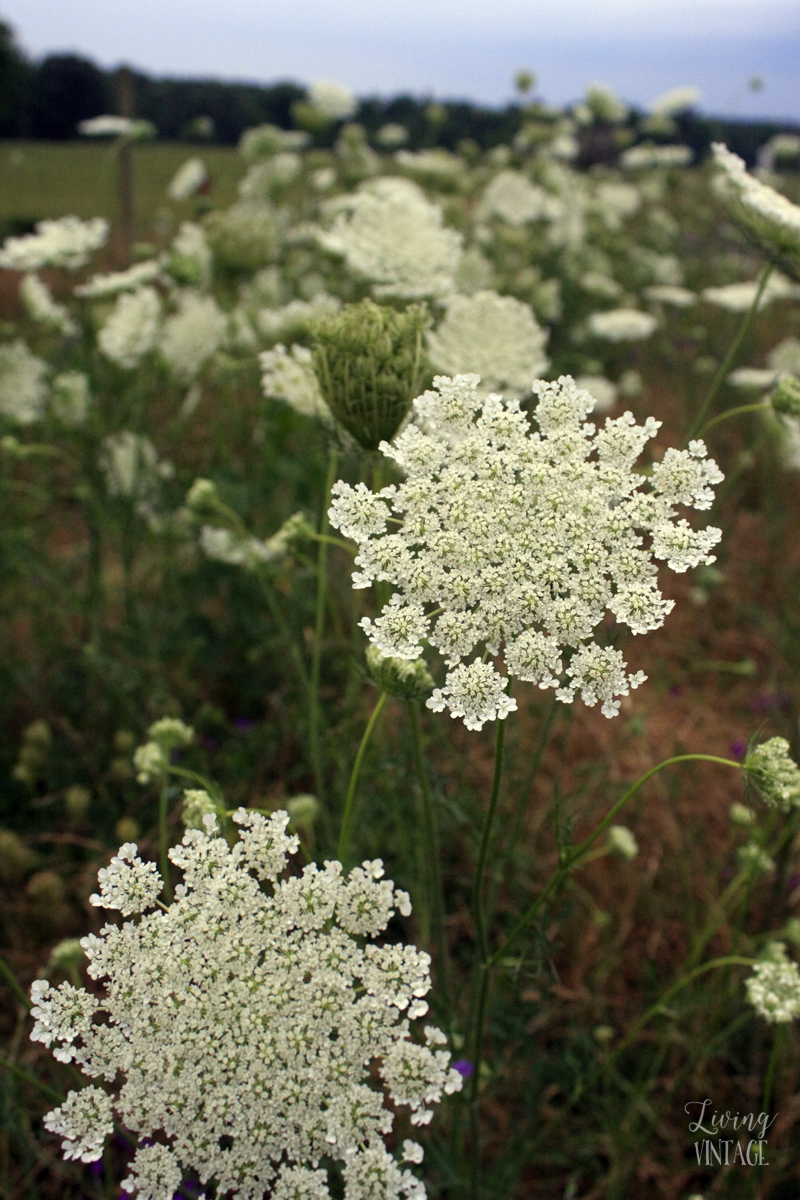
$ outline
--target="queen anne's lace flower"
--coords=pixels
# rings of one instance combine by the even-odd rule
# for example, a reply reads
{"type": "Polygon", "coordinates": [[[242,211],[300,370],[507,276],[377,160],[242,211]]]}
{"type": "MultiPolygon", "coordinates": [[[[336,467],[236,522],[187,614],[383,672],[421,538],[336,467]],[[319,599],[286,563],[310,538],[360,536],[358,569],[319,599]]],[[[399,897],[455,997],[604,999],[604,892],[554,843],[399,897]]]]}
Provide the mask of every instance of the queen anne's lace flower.
{"type": "Polygon", "coordinates": [[[317,417],[328,422],[332,421],[330,411],[322,396],[312,362],[312,353],[308,348],[295,344],[289,352],[283,344],[278,344],[273,349],[263,352],[259,357],[262,370],[262,387],[266,395],[276,397],[286,402],[297,412],[303,415],[317,417]]]}
{"type": "Polygon", "coordinates": [[[327,249],[343,255],[352,270],[373,282],[375,296],[395,296],[411,299],[443,295],[453,290],[455,273],[460,259],[462,240],[460,232],[443,226],[441,209],[427,200],[419,188],[405,180],[377,180],[351,199],[351,214],[340,213],[330,232],[318,234],[320,243],[327,249]]]}
{"type": "Polygon", "coordinates": [[[762,1018],[772,1024],[786,1024],[800,1017],[800,971],[796,963],[788,959],[784,943],[774,942],[766,946],[767,959],[756,964],[750,977],[745,984],[748,999],[762,1018]]]}
{"type": "MultiPolygon", "coordinates": [[[[55,989],[42,979],[33,984],[35,1040],[60,1043],[60,1052],[90,1076],[105,1078],[109,1091],[89,1086],[45,1118],[48,1127],[66,1136],[69,1156],[99,1158],[114,1108],[123,1124],[142,1139],[122,1189],[152,1200],[171,1200],[185,1171],[194,1171],[216,1194],[257,1200],[266,1192],[277,1200],[330,1200],[323,1158],[342,1163],[345,1200],[424,1200],[424,1186],[386,1151],[382,1141],[394,1121],[375,1082],[379,1077],[392,1103],[410,1110],[412,1124],[426,1125],[443,1092],[460,1091],[463,1079],[450,1065],[442,1033],[430,1026],[417,1036],[410,1023],[426,1013],[430,959],[412,947],[374,942],[395,910],[410,913],[409,897],[384,879],[381,861],[368,861],[345,877],[338,862],[306,866],[301,875],[279,880],[299,839],[286,835],[287,813],[266,817],[240,809],[235,815],[241,838],[233,848],[215,833],[215,817],[205,816],[205,831],[189,830],[169,857],[185,874],[173,904],[83,939],[91,978],[103,981],[102,999],[66,983],[55,989]]],[[[128,913],[153,907],[155,874],[126,846],[121,849],[114,879],[105,881],[106,902],[128,913]]],[[[402,1157],[418,1163],[421,1148],[406,1139],[402,1157]]]]}
{"type": "Polygon", "coordinates": [[[43,360],[32,354],[23,340],[19,339],[12,343],[0,346],[0,414],[22,425],[28,425],[38,420],[43,414],[47,390],[45,380],[47,365],[43,360]]]}
{"type": "Polygon", "coordinates": [[[725,190],[734,214],[747,235],[757,246],[796,278],[800,280],[800,207],[768,185],[748,174],[743,160],[721,143],[713,143],[712,148],[716,164],[724,171],[725,190]]]}
{"type": "Polygon", "coordinates": [[[20,286],[20,298],[28,313],[32,319],[67,336],[77,333],[77,327],[67,308],[55,301],[49,288],[35,273],[29,273],[24,278],[20,286]]]}
{"type": "Polygon", "coordinates": [[[496,175],[486,188],[478,209],[478,216],[496,216],[515,227],[520,227],[532,220],[554,219],[562,214],[563,204],[559,198],[531,181],[519,171],[503,170],[496,175]]]}
{"type": "Polygon", "coordinates": [[[159,351],[175,377],[188,382],[198,374],[203,365],[217,350],[224,341],[227,328],[227,319],[212,297],[188,289],[179,293],[177,297],[178,311],[165,319],[159,339],[159,351]]]}
{"type": "Polygon", "coordinates": [[[429,356],[434,367],[451,375],[473,373],[481,376],[483,392],[504,388],[520,395],[529,390],[531,381],[546,370],[549,362],[544,351],[548,332],[540,327],[528,305],[514,298],[486,290],[470,296],[455,295],[449,300],[445,317],[436,330],[428,334],[429,356]]]}
{"type": "Polygon", "coordinates": [[[98,344],[104,355],[126,369],[130,369],[137,365],[142,356],[154,348],[157,340],[161,310],[161,303],[157,292],[151,286],[143,286],[133,292],[120,294],[110,316],[98,333],[98,344]]]}
{"type": "Polygon", "coordinates": [[[589,331],[595,336],[607,341],[616,342],[645,339],[653,333],[658,323],[657,318],[652,315],[633,309],[620,308],[591,314],[588,320],[589,331]]]}
{"type": "Polygon", "coordinates": [[[161,274],[161,264],[156,260],[150,260],[133,265],[124,271],[96,274],[84,284],[75,287],[74,294],[79,297],[93,299],[116,295],[121,292],[134,290],[143,285],[154,282],[161,274]]]}
{"type": "Polygon", "coordinates": [[[206,184],[208,180],[208,172],[202,160],[197,157],[192,157],[184,162],[173,177],[167,188],[167,195],[176,202],[186,200],[206,184]]]}
{"type": "Polygon", "coordinates": [[[788,740],[780,737],[774,737],[756,747],[744,762],[745,771],[766,804],[777,807],[786,812],[795,807],[800,807],[800,769],[790,756],[788,740]]]}
{"type": "Polygon", "coordinates": [[[7,239],[0,251],[0,267],[17,270],[34,271],[44,267],[62,267],[74,270],[84,266],[91,254],[105,243],[109,229],[108,222],[101,218],[93,218],[85,222],[74,216],[66,216],[56,220],[43,220],[37,224],[35,233],[7,239]]]}
{"type": "Polygon", "coordinates": [[[647,479],[632,468],[646,442],[655,436],[660,424],[651,417],[640,427],[629,412],[597,429],[584,420],[595,402],[568,377],[535,383],[537,433],[516,400],[479,396],[477,376],[436,377],[434,388],[415,401],[417,419],[383,452],[405,469],[406,481],[375,494],[362,485],[335,484],[330,523],[360,543],[353,585],[366,588],[375,579],[391,581],[398,589],[377,618],[361,621],[370,641],[386,655],[416,660],[426,639],[441,651],[450,669],[443,687],[435,690],[427,704],[438,711],[446,706],[473,729],[514,709],[502,676],[481,657],[462,663],[474,653],[503,654],[510,675],[556,689],[558,698],[567,703],[579,693],[587,704],[600,702],[605,716],[615,716],[621,696],[645,680],[641,672],[629,675],[621,653],[589,641],[608,610],[637,634],[660,626],[673,605],[657,590],[655,557],[679,572],[714,559],[710,552],[722,534],[713,526],[698,532],[677,516],[674,505],[708,508],[721,474],[699,441],[684,451],[668,450],[647,479]]]}

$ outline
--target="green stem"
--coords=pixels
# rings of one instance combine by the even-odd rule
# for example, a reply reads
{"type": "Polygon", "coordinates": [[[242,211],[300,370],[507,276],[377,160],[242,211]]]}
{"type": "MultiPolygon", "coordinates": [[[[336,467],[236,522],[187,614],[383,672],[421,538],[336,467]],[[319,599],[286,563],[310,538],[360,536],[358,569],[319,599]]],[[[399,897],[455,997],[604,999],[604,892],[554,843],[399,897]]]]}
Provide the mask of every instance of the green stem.
{"type": "Polygon", "coordinates": [[[65,1098],[64,1095],[35,1079],[22,1069],[5,1059],[0,1058],[0,1067],[4,1069],[17,1078],[37,1089],[50,1100],[62,1104],[65,1098]]]}
{"type": "MultiPolygon", "coordinates": [[[[326,602],[327,582],[327,541],[320,540],[318,549],[316,610],[310,682],[309,711],[309,732],[310,754],[317,798],[323,802],[323,781],[320,746],[320,733],[321,717],[319,700],[322,642],[326,602]]],[[[320,524],[320,535],[324,540],[329,526],[328,510],[331,492],[337,469],[337,450],[331,449],[329,456],[323,508],[320,524]]]]}
{"type": "Polygon", "coordinates": [[[448,1017],[450,1012],[448,964],[444,931],[444,903],[441,871],[438,829],[423,752],[418,704],[412,700],[407,704],[411,726],[414,760],[422,797],[427,861],[427,880],[434,941],[438,962],[438,991],[442,996],[448,1017]]]}
{"type": "Polygon", "coordinates": [[[339,538],[325,534],[312,534],[307,535],[310,540],[340,548],[344,550],[353,557],[357,556],[358,551],[351,543],[339,538]]]}
{"type": "Polygon", "coordinates": [[[783,1040],[783,1034],[784,1026],[776,1025],[773,1038],[773,1042],[764,1083],[761,1111],[768,1113],[771,1101],[777,1065],[783,1040]]]}
{"type": "Polygon", "coordinates": [[[730,369],[742,342],[748,331],[757,312],[759,304],[773,269],[770,262],[763,271],[755,297],[724,359],[713,380],[708,393],[695,418],[686,439],[687,443],[697,436],[697,430],[703,427],[704,423],[721,385],[730,369]]]}
{"type": "Polygon", "coordinates": [[[31,1002],[3,957],[0,955],[0,973],[5,979],[14,994],[21,1004],[28,1010],[32,1007],[31,1002]]]}
{"type": "Polygon", "coordinates": [[[483,828],[474,878],[472,895],[474,915],[477,929],[481,960],[485,962],[488,952],[488,942],[487,938],[488,914],[483,911],[482,898],[485,869],[498,800],[503,767],[505,735],[505,720],[498,719],[497,723],[493,777],[489,803],[483,828]]]}
{"type": "Polygon", "coordinates": [[[504,943],[487,962],[491,968],[505,956],[551,896],[556,892],[563,882],[625,805],[648,780],[668,766],[686,761],[709,761],[741,770],[742,763],[712,755],[700,754],[689,754],[671,757],[649,770],[635,782],[612,807],[588,838],[570,853],[517,923],[504,943]]]}
{"type": "Polygon", "coordinates": [[[769,402],[761,401],[759,402],[742,405],[726,410],[705,424],[697,436],[703,439],[710,429],[730,418],[749,412],[762,411],[771,409],[771,405],[769,402]]]}
{"type": "Polygon", "coordinates": [[[343,864],[348,845],[350,828],[354,812],[354,805],[356,786],[366,748],[378,717],[387,700],[387,693],[382,692],[367,723],[353,766],[346,798],[341,830],[337,850],[337,857],[343,864]]]}
{"type": "Polygon", "coordinates": [[[164,895],[168,903],[172,903],[172,889],[170,871],[168,828],[169,805],[168,798],[168,788],[165,782],[161,789],[159,800],[159,852],[160,868],[164,886],[164,895]]]}

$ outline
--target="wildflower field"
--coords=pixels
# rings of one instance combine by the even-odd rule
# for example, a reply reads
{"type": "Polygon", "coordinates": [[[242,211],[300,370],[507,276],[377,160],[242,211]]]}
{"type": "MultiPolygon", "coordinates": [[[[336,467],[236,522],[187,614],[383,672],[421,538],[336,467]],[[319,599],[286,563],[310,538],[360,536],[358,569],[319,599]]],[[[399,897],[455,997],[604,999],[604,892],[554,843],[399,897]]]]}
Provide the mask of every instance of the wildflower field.
{"type": "Polygon", "coordinates": [[[702,162],[675,139],[683,94],[668,95],[633,133],[623,104],[599,87],[569,113],[533,105],[512,145],[409,150],[399,123],[368,139],[343,88],[320,84],[297,109],[296,129],[252,128],[236,152],[138,143],[131,122],[95,117],[96,144],[0,144],[5,176],[26,181],[2,200],[8,235],[0,251],[1,881],[0,1195],[9,1199],[298,1200],[699,1200],[800,1198],[800,769],[797,765],[800,661],[800,139],[776,136],[749,168],[721,144],[702,162]],[[133,223],[124,228],[113,199],[121,164],[133,162],[133,223]],[[40,182],[62,155],[63,197],[40,182]]]}

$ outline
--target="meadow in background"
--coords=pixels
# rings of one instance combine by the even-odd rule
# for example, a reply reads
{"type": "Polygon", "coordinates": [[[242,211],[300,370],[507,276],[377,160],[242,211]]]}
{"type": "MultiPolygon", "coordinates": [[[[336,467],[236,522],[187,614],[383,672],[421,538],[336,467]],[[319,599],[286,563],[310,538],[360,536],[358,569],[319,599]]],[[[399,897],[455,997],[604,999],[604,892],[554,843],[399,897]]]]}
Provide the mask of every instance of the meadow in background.
{"type": "MultiPolygon", "coordinates": [[[[139,143],[130,124],[86,129],[104,140],[75,146],[0,145],[8,176],[27,180],[2,216],[21,220],[0,254],[0,481],[4,490],[0,859],[6,992],[0,1183],[8,1197],[117,1196],[136,1149],[139,1195],[416,1196],[481,1197],[770,1197],[797,1196],[799,876],[797,751],[800,559],[796,530],[800,452],[800,140],[783,135],[762,148],[758,179],[723,152],[701,162],[676,139],[691,95],[680,90],[634,122],[614,93],[596,86],[569,112],[531,102],[510,144],[407,149],[408,130],[390,121],[368,136],[345,89],[328,83],[296,103],[292,130],[264,124],[245,133],[238,150],[139,143]],[[287,1020],[281,1062],[314,1061],[330,1087],[345,1076],[330,1042],[357,1040],[343,1093],[363,1106],[323,1102],[325,1129],[286,1116],[286,1096],[259,1094],[279,1132],[267,1151],[258,1103],[240,1098],[260,1062],[246,1059],[261,998],[242,1001],[249,974],[237,958],[236,904],[255,929],[307,930],[308,957],[269,966],[287,980],[270,1000],[287,1020]],[[177,995],[170,958],[136,929],[177,930],[195,902],[220,923],[226,990],[209,985],[205,1018],[237,1046],[195,1122],[163,1109],[162,1058],[179,1065],[181,1039],[154,999],[177,995]],[[42,1119],[85,1081],[70,1058],[95,1037],[83,1016],[103,1004],[124,1025],[125,1006],[153,1017],[127,1036],[143,1053],[145,1086],[114,1115],[99,1079],[82,1112],[42,1119]],[[716,1109],[774,1115],[762,1168],[709,1161],[686,1106],[709,1097],[716,1109]],[[126,999],[126,972],[90,970],[78,938],[101,931],[104,903],[129,916],[156,902],[158,863],[166,907],[124,927],[151,975],[126,999]],[[382,964],[353,998],[328,977],[318,993],[335,1015],[320,1044],[291,1005],[334,939],[342,960],[382,964]],[[121,233],[112,200],[122,153],[133,159],[135,225],[121,233]],[[336,1027],[336,1012],[359,1012],[378,994],[385,1022],[369,1036],[336,1027]],[[205,854],[219,857],[227,907],[200,881],[205,854]],[[258,889],[234,845],[270,865],[258,889]],[[385,1021],[390,1006],[412,1018],[413,1041],[385,1021]],[[385,1085],[395,1128],[369,1107],[385,1085]],[[412,1044],[420,1077],[392,1067],[412,1044]],[[514,594],[527,571],[538,579],[535,595],[514,594]],[[210,1151],[196,1129],[217,1120],[210,1151]],[[642,543],[659,559],[658,592],[642,543]],[[41,186],[48,155],[59,185],[41,186]]],[[[124,1055],[101,1044],[108,1095],[124,1055]]],[[[217,1062],[191,1021],[194,1056],[217,1062]]]]}

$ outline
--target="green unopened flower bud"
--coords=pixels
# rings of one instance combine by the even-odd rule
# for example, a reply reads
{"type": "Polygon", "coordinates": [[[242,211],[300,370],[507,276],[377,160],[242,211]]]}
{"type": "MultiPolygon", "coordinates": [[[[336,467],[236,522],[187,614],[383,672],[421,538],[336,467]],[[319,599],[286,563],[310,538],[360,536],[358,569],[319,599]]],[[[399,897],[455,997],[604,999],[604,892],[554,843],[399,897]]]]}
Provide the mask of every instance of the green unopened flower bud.
{"type": "Polygon", "coordinates": [[[729,815],[730,819],[733,824],[743,826],[748,826],[753,824],[756,818],[753,810],[743,804],[736,802],[730,806],[729,815]]]}
{"type": "Polygon", "coordinates": [[[187,494],[186,499],[187,506],[192,510],[198,510],[202,511],[216,508],[219,503],[219,497],[216,485],[213,481],[203,478],[196,478],[187,494]]]}
{"type": "Polygon", "coordinates": [[[800,805],[800,769],[789,755],[789,743],[785,738],[775,737],[757,747],[745,760],[744,767],[748,778],[754,785],[764,802],[785,812],[800,805]]]}
{"type": "Polygon", "coordinates": [[[138,823],[132,818],[128,816],[124,816],[118,820],[115,826],[115,835],[120,843],[131,842],[136,841],[140,831],[138,823]]]}
{"type": "Polygon", "coordinates": [[[639,852],[639,847],[634,835],[627,827],[614,825],[609,828],[607,836],[607,845],[610,853],[614,853],[627,860],[631,860],[636,857],[639,852]]]}
{"type": "Polygon", "coordinates": [[[183,799],[182,820],[186,829],[204,829],[203,818],[207,815],[217,815],[217,806],[207,792],[202,789],[188,789],[184,791],[183,799]]]}
{"type": "Polygon", "coordinates": [[[366,651],[367,667],[372,678],[382,691],[410,700],[420,700],[428,696],[434,687],[434,681],[422,657],[412,661],[391,657],[384,657],[377,646],[370,644],[366,651]]]}
{"type": "Polygon", "coordinates": [[[742,869],[749,869],[753,875],[770,874],[775,868],[775,863],[767,853],[756,842],[750,842],[744,846],[740,847],[737,854],[742,869]]]}
{"type": "Polygon", "coordinates": [[[6,883],[15,883],[22,877],[31,864],[32,856],[30,851],[16,834],[9,830],[0,829],[0,880],[6,883]]]}
{"type": "Polygon", "coordinates": [[[71,820],[76,821],[80,821],[85,815],[91,801],[91,793],[86,787],[76,784],[68,788],[65,793],[65,800],[68,813],[71,820]]]}
{"type": "Polygon", "coordinates": [[[405,418],[418,391],[425,363],[422,342],[423,332],[429,322],[428,310],[417,304],[400,313],[367,299],[357,304],[349,305],[336,314],[320,319],[314,327],[316,342],[313,352],[313,361],[323,397],[338,420],[365,450],[376,451],[382,441],[391,441],[405,418]]]}
{"type": "Polygon", "coordinates": [[[778,382],[771,394],[770,399],[774,411],[781,414],[800,418],[800,380],[791,375],[784,375],[778,382]]]}
{"type": "Polygon", "coordinates": [[[161,745],[156,742],[150,742],[138,747],[134,753],[133,760],[134,766],[137,772],[137,778],[140,783],[147,784],[153,779],[165,775],[169,766],[168,757],[161,745]]]}
{"type": "Polygon", "coordinates": [[[78,938],[69,938],[61,941],[53,949],[50,956],[49,965],[65,972],[69,972],[78,967],[85,961],[85,953],[78,938]]]}
{"type": "Polygon", "coordinates": [[[164,717],[152,724],[148,731],[148,737],[159,744],[167,752],[177,747],[190,744],[194,737],[194,730],[178,718],[172,717],[164,717]]]}
{"type": "Polygon", "coordinates": [[[305,541],[314,534],[314,530],[304,513],[298,512],[288,518],[276,533],[266,541],[266,548],[277,557],[286,555],[292,547],[305,541]]]}
{"type": "Polygon", "coordinates": [[[286,801],[286,810],[289,814],[291,828],[298,830],[309,829],[313,826],[321,811],[321,807],[316,797],[310,794],[300,794],[286,801]]]}

